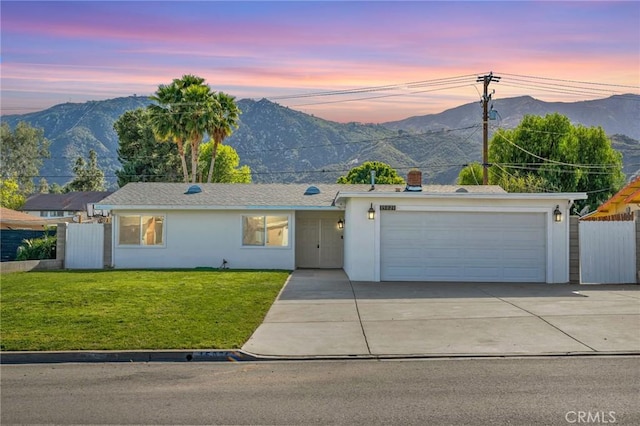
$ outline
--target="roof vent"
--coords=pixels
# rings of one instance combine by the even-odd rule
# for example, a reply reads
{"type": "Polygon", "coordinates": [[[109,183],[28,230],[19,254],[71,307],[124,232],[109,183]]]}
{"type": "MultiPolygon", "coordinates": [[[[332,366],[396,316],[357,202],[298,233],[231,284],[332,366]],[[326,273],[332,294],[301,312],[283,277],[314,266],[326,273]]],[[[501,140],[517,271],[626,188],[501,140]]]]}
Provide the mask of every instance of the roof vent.
{"type": "Polygon", "coordinates": [[[459,188],[454,192],[459,193],[466,193],[470,192],[466,189],[461,187],[462,188],[459,188]]]}
{"type": "Polygon", "coordinates": [[[304,195],[315,195],[320,193],[321,191],[315,186],[310,186],[305,190],[304,195]]]}
{"type": "Polygon", "coordinates": [[[188,189],[184,194],[186,194],[188,195],[200,193],[202,191],[200,187],[197,185],[191,185],[188,189]]]}

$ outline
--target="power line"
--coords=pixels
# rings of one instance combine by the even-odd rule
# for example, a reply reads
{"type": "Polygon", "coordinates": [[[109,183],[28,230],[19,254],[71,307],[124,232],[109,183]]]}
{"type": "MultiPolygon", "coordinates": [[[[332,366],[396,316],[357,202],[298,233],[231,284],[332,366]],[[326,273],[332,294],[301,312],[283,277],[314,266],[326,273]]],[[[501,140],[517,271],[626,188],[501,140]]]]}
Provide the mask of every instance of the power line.
{"type": "Polygon", "coordinates": [[[420,87],[434,85],[457,84],[465,81],[470,78],[475,78],[475,74],[469,74],[460,76],[428,80],[410,82],[387,85],[366,87],[340,90],[335,90],[319,92],[301,93],[300,94],[284,95],[270,97],[267,99],[274,100],[296,99],[301,98],[331,96],[374,92],[420,87]]]}
{"type": "Polygon", "coordinates": [[[598,82],[590,82],[574,80],[562,79],[557,79],[553,78],[532,76],[513,74],[505,73],[501,73],[501,74],[514,77],[519,77],[523,78],[543,80],[552,81],[559,83],[561,82],[566,83],[566,82],[587,85],[593,85],[613,87],[617,87],[632,88],[636,89],[640,88],[639,86],[635,86],[615,84],[604,83],[598,82]]]}
{"type": "MultiPolygon", "coordinates": [[[[323,147],[345,146],[350,145],[368,143],[374,144],[401,139],[419,138],[424,136],[428,136],[440,134],[445,134],[450,132],[468,130],[473,129],[478,127],[478,125],[465,126],[465,127],[450,129],[445,129],[431,130],[419,133],[411,133],[405,132],[401,134],[379,138],[368,139],[331,144],[304,145],[296,147],[281,148],[281,151],[305,149],[323,147]]],[[[267,152],[276,151],[271,148],[263,148],[265,149],[253,150],[235,150],[239,153],[248,154],[246,153],[267,152]]]]}
{"type": "Polygon", "coordinates": [[[618,189],[611,187],[609,188],[607,188],[598,190],[586,191],[587,194],[591,194],[605,192],[609,191],[613,193],[614,192],[618,191],[618,189]]]}
{"type": "MultiPolygon", "coordinates": [[[[342,168],[338,169],[301,170],[259,171],[251,170],[250,175],[266,175],[303,174],[319,174],[342,173],[348,173],[352,168],[342,168]]],[[[123,174],[117,175],[113,174],[105,174],[104,178],[117,178],[118,176],[135,177],[151,177],[155,178],[174,177],[176,175],[160,174],[123,174]]],[[[15,177],[22,178],[75,178],[75,175],[41,175],[15,175],[15,177]]],[[[448,164],[435,164],[424,164],[432,169],[435,168],[446,168],[463,167],[467,164],[460,164],[456,163],[448,164]]],[[[389,166],[396,171],[405,170],[410,170],[416,166],[389,166]]]]}
{"type": "MultiPolygon", "coordinates": [[[[542,77],[503,73],[507,77],[504,82],[504,86],[509,87],[530,89],[550,93],[556,93],[568,95],[578,95],[603,96],[608,94],[622,96],[628,95],[628,88],[640,92],[640,86],[604,83],[542,77]]],[[[636,97],[629,97],[627,99],[636,100],[636,97]]]]}
{"type": "MultiPolygon", "coordinates": [[[[513,146],[529,155],[530,155],[547,163],[560,165],[573,167],[584,168],[602,168],[602,165],[597,165],[579,164],[569,163],[553,160],[546,158],[542,157],[527,150],[523,148],[507,138],[502,134],[504,132],[496,132],[496,135],[499,136],[513,146]]],[[[611,168],[615,167],[615,165],[610,165],[611,168]]]]}
{"type": "MultiPolygon", "coordinates": [[[[349,89],[275,96],[267,99],[274,100],[281,100],[318,97],[333,96],[339,96],[422,87],[441,86],[450,86],[437,89],[422,91],[412,91],[404,93],[355,98],[336,101],[326,101],[296,105],[302,106],[344,102],[349,102],[396,96],[403,96],[432,91],[464,87],[469,84],[459,85],[461,83],[474,81],[467,79],[476,75],[463,75],[455,77],[389,85],[349,89]]],[[[614,88],[625,88],[639,90],[638,86],[602,83],[528,76],[504,73],[504,75],[513,77],[505,81],[505,86],[514,87],[524,87],[538,89],[543,89],[547,91],[568,94],[578,94],[599,95],[610,93],[626,94],[614,88]]]]}
{"type": "MultiPolygon", "coordinates": [[[[526,184],[527,188],[531,190],[531,189],[536,190],[542,192],[557,192],[557,188],[554,188],[550,190],[544,187],[536,185],[531,185],[529,182],[528,184],[525,180],[525,186],[526,184]]],[[[498,164],[491,164],[494,165],[504,173],[511,177],[512,179],[517,180],[516,176],[507,171],[498,164]]]]}
{"type": "Polygon", "coordinates": [[[472,85],[470,84],[463,84],[465,85],[452,86],[444,88],[431,89],[427,90],[414,91],[406,93],[391,94],[385,95],[369,96],[365,97],[332,101],[316,102],[300,104],[296,104],[295,107],[328,104],[338,103],[351,102],[366,100],[386,98],[393,97],[404,96],[422,93],[432,92],[451,89],[464,87],[472,85]]]}
{"type": "Polygon", "coordinates": [[[515,84],[507,82],[503,86],[517,88],[538,89],[545,92],[575,95],[603,96],[609,94],[617,94],[619,93],[608,90],[602,90],[592,89],[584,90],[570,89],[566,89],[530,84],[515,84]]]}
{"type": "MultiPolygon", "coordinates": [[[[577,172],[575,170],[563,169],[540,169],[539,167],[535,167],[515,165],[511,165],[503,163],[491,163],[491,165],[498,165],[502,166],[506,168],[522,170],[531,171],[535,171],[540,172],[542,171],[550,173],[563,173],[572,174],[577,172]]],[[[615,174],[615,171],[603,171],[587,170],[583,170],[581,173],[591,175],[610,175],[615,174]]],[[[541,162],[536,164],[541,165],[541,162]]]]}

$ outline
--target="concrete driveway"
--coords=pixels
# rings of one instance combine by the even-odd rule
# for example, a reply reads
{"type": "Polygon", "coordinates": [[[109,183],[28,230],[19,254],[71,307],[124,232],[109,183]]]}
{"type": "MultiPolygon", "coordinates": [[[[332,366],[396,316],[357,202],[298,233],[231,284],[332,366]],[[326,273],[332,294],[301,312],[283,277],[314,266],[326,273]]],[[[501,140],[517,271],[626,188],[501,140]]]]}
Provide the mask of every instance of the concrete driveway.
{"type": "Polygon", "coordinates": [[[640,285],[586,285],[475,283],[392,283],[350,282],[343,270],[295,270],[263,322],[242,349],[252,354],[279,357],[376,357],[474,355],[531,355],[579,353],[640,353],[640,285]]]}

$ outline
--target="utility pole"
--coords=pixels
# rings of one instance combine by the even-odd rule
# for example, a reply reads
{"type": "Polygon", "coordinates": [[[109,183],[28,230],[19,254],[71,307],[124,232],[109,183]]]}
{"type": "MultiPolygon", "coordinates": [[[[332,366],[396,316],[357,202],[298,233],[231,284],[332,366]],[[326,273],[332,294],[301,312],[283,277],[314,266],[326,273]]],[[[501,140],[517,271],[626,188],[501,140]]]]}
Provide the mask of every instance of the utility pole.
{"type": "MultiPolygon", "coordinates": [[[[484,86],[482,102],[483,106],[483,160],[482,164],[483,168],[483,185],[488,185],[488,169],[489,165],[488,160],[488,124],[489,116],[488,105],[492,95],[488,93],[488,89],[489,85],[492,81],[499,82],[501,77],[494,76],[492,72],[487,75],[477,77],[476,82],[483,82],[483,86],[484,86]]],[[[495,93],[494,89],[493,93],[495,93]]]]}

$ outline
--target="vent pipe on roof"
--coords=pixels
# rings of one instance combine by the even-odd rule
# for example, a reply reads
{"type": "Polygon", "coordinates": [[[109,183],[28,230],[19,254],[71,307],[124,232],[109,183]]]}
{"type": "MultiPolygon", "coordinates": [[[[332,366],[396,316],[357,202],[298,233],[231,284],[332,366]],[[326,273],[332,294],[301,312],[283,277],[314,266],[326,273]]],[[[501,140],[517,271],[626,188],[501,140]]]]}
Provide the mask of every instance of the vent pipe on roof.
{"type": "Polygon", "coordinates": [[[371,170],[370,172],[371,178],[371,186],[370,191],[376,190],[375,189],[375,182],[376,172],[375,170],[371,170]]]}

